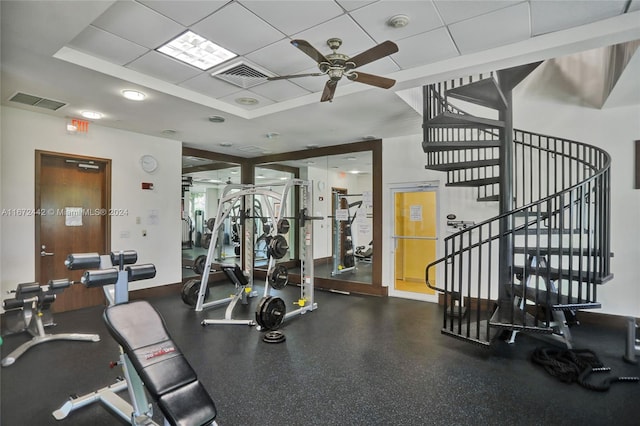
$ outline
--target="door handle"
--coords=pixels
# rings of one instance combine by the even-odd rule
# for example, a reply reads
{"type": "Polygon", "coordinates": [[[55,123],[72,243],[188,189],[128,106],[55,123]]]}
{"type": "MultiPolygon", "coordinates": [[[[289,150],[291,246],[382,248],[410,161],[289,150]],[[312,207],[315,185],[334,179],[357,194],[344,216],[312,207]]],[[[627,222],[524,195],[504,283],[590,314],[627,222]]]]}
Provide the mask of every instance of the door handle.
{"type": "Polygon", "coordinates": [[[42,249],[40,253],[41,257],[49,256],[53,256],[54,254],[55,253],[50,253],[46,252],[46,246],[44,245],[42,245],[41,248],[42,249]]]}

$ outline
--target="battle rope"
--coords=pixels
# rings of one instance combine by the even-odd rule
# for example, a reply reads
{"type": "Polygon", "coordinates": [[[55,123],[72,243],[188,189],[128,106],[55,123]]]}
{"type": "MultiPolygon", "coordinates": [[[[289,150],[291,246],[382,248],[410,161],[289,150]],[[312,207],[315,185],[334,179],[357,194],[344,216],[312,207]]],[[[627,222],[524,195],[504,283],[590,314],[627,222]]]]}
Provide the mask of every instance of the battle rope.
{"type": "Polygon", "coordinates": [[[610,377],[598,384],[589,383],[587,380],[590,374],[598,372],[607,372],[611,369],[604,366],[593,351],[586,349],[580,349],[566,350],[549,347],[544,348],[537,348],[533,353],[531,357],[533,363],[540,365],[551,375],[566,383],[571,383],[575,382],[588,389],[598,391],[607,391],[613,383],[620,382],[636,382],[640,381],[640,377],[610,377]]]}

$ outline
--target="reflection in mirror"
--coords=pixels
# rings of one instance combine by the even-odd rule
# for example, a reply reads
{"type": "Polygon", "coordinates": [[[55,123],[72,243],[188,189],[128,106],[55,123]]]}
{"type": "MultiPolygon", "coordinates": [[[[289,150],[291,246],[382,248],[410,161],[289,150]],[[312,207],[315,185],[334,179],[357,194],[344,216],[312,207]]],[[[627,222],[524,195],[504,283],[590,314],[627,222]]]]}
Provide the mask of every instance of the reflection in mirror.
{"type": "MultiPolygon", "coordinates": [[[[281,167],[266,166],[255,168],[255,186],[265,186],[269,189],[278,193],[282,193],[285,182],[296,177],[297,170],[293,168],[281,167]]],[[[255,267],[265,267],[268,263],[268,259],[267,246],[272,228],[277,227],[265,214],[254,219],[256,232],[254,236],[254,263],[255,267]]],[[[282,234],[288,245],[287,253],[278,261],[282,262],[286,262],[292,259],[296,251],[297,235],[296,228],[289,232],[282,234]]],[[[293,217],[295,204],[294,191],[289,191],[285,204],[286,209],[284,213],[285,217],[293,217]]],[[[279,205],[272,206],[275,212],[279,211],[280,207],[279,205]]],[[[261,206],[255,205],[255,213],[260,209],[264,210],[261,206]]]]}
{"type": "MultiPolygon", "coordinates": [[[[265,174],[264,169],[285,166],[299,169],[300,178],[313,181],[313,209],[312,216],[322,216],[324,220],[314,220],[313,236],[314,274],[316,278],[372,284],[373,247],[373,206],[372,151],[364,151],[280,162],[276,164],[261,164],[256,170],[256,183],[260,182],[259,174],[265,174]]],[[[291,269],[291,273],[299,273],[299,270],[291,269]]]]}
{"type": "MultiPolygon", "coordinates": [[[[206,260],[208,248],[214,239],[211,232],[217,212],[220,195],[227,184],[232,183],[240,183],[240,166],[236,164],[198,157],[190,156],[183,156],[182,163],[182,196],[181,200],[182,218],[182,280],[200,275],[202,271],[200,269],[204,263],[202,257],[206,260]]],[[[215,262],[234,262],[239,256],[239,237],[234,233],[233,218],[228,216],[223,226],[219,227],[218,241],[223,242],[215,247],[215,262]]]]}

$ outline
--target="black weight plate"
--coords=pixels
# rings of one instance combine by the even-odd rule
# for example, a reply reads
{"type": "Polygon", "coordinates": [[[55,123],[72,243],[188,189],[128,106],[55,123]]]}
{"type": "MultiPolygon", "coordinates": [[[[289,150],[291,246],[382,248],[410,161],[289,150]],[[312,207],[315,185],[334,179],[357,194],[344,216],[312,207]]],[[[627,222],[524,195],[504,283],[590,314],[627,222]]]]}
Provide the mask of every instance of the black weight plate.
{"type": "Polygon", "coordinates": [[[355,260],[353,255],[345,255],[344,260],[344,265],[346,268],[350,268],[354,266],[355,266],[355,260]]]}
{"type": "Polygon", "coordinates": [[[256,323],[261,327],[264,328],[264,325],[262,320],[261,313],[263,309],[263,307],[268,301],[268,300],[272,298],[272,296],[267,296],[262,298],[261,299],[257,307],[255,314],[256,319],[256,323]]]}
{"type": "Polygon", "coordinates": [[[210,246],[212,238],[212,234],[210,233],[205,233],[202,238],[201,245],[203,248],[208,249],[210,246]]]}
{"type": "Polygon", "coordinates": [[[353,247],[353,243],[351,239],[349,238],[347,238],[344,242],[344,249],[347,250],[351,250],[353,247]]]}
{"type": "Polygon", "coordinates": [[[286,340],[286,336],[280,331],[267,331],[263,337],[263,341],[269,343],[281,343],[285,341],[286,340]]]}
{"type": "MultiPolygon", "coordinates": [[[[184,303],[190,306],[196,306],[197,302],[201,281],[197,279],[193,279],[187,281],[183,286],[181,293],[181,296],[184,303]]],[[[205,300],[209,295],[209,287],[206,287],[205,296],[205,300]]]]}
{"type": "Polygon", "coordinates": [[[277,265],[269,276],[269,282],[272,288],[279,290],[284,288],[288,283],[288,269],[283,265],[277,265]]]}
{"type": "Polygon", "coordinates": [[[288,244],[285,238],[281,235],[275,235],[269,243],[268,250],[268,254],[275,259],[280,259],[285,256],[289,248],[288,244]]]}
{"type": "Polygon", "coordinates": [[[285,218],[278,220],[277,227],[277,233],[282,234],[286,235],[290,229],[290,225],[289,221],[285,218]]]}
{"type": "Polygon", "coordinates": [[[212,231],[215,225],[215,218],[209,218],[206,223],[206,227],[211,231],[212,231]]]}
{"type": "Polygon", "coordinates": [[[264,329],[269,330],[275,329],[281,325],[284,319],[286,308],[285,302],[280,297],[269,297],[262,305],[260,308],[260,319],[262,323],[261,325],[264,329]]]}
{"type": "Polygon", "coordinates": [[[206,264],[207,256],[205,255],[199,255],[194,261],[193,265],[193,269],[197,274],[202,275],[204,271],[206,264]]]}

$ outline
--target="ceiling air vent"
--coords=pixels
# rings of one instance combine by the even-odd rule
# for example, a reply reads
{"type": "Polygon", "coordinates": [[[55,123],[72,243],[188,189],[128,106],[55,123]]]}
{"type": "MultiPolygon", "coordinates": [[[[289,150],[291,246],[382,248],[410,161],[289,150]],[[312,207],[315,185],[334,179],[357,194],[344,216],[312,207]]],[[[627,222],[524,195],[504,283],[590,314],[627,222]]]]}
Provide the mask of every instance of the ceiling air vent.
{"type": "Polygon", "coordinates": [[[18,92],[14,96],[9,99],[9,101],[15,102],[27,105],[39,107],[54,111],[58,110],[66,105],[66,103],[36,96],[18,92]]]}
{"type": "Polygon", "coordinates": [[[266,82],[266,78],[274,75],[254,65],[250,65],[245,62],[238,62],[211,73],[211,76],[220,79],[237,86],[246,89],[257,85],[266,82]]]}

